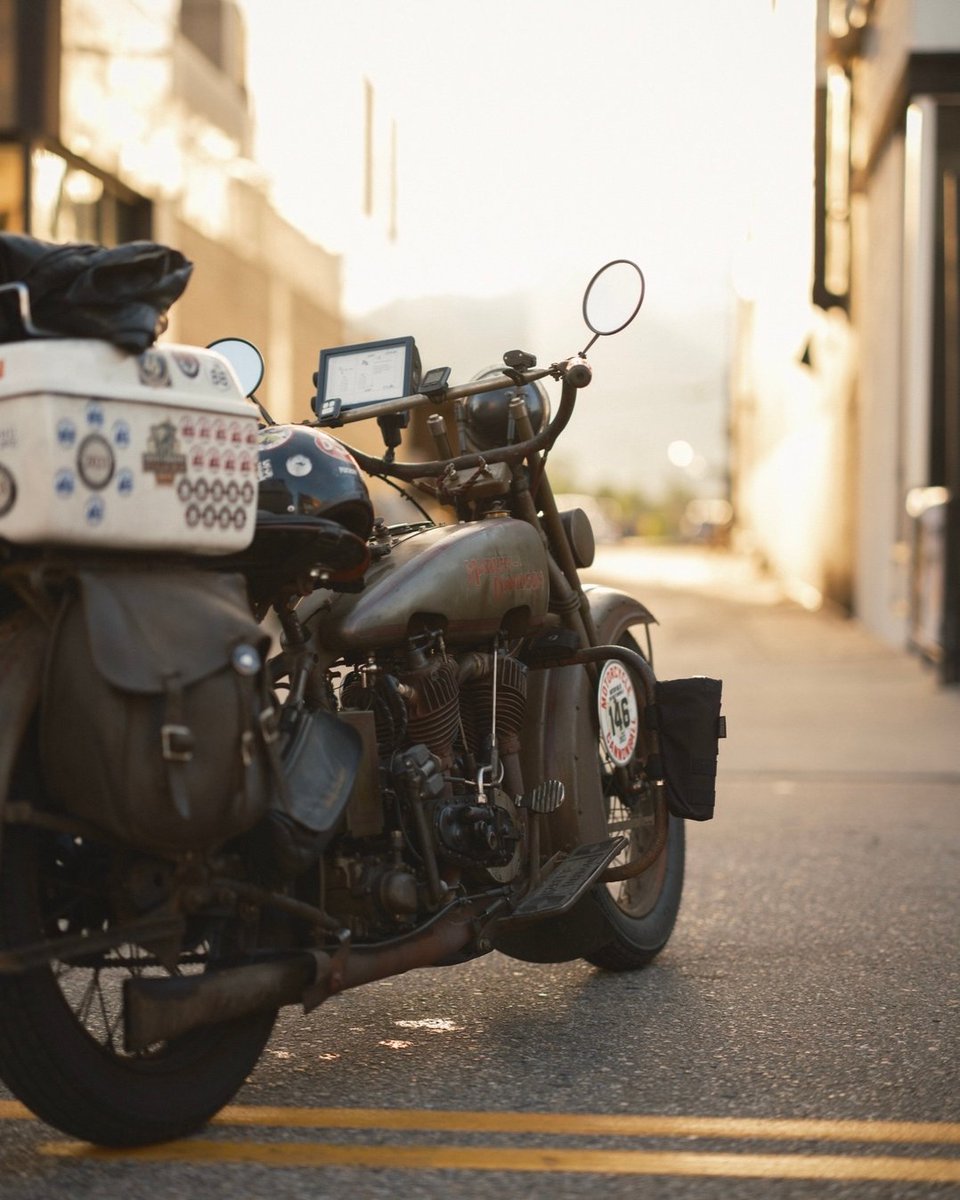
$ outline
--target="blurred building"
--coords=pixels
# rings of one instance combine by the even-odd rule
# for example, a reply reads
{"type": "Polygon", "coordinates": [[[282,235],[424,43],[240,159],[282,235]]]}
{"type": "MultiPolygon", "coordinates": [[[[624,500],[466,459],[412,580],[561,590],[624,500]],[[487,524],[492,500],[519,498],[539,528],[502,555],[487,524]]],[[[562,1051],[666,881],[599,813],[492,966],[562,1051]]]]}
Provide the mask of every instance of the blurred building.
{"type": "Polygon", "coordinates": [[[342,342],[340,261],[281,218],[270,204],[266,178],[251,160],[251,114],[245,83],[244,24],[234,0],[0,0],[0,228],[54,241],[79,240],[111,244],[143,236],[177,248],[196,264],[190,286],[172,311],[167,339],[203,344],[226,335],[249,337],[266,353],[268,372],[260,397],[279,420],[309,416],[310,381],[320,347],[342,342]]]}
{"type": "Polygon", "coordinates": [[[738,288],[738,334],[732,381],[731,436],[734,502],[739,539],[765,558],[805,603],[834,602],[854,612],[871,630],[895,646],[910,646],[937,664],[943,681],[960,682],[960,151],[960,5],[953,0],[817,0],[817,89],[809,110],[815,146],[812,228],[813,271],[800,275],[778,270],[783,252],[760,226],[746,283],[738,288]],[[782,315],[795,309],[800,290],[808,299],[806,320],[784,332],[782,315]]]}

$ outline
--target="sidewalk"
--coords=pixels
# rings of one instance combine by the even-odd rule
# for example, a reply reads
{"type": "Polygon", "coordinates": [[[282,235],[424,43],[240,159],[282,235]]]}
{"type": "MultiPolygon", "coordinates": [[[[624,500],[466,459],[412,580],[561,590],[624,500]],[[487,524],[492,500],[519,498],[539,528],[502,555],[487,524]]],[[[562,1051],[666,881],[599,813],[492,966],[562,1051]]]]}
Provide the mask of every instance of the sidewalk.
{"type": "Polygon", "coordinates": [[[822,612],[812,614],[786,598],[775,583],[760,577],[749,562],[721,551],[681,546],[661,547],[628,542],[598,548],[597,560],[584,579],[621,588],[644,602],[660,623],[654,630],[654,666],[660,678],[702,674],[722,678],[729,736],[721,746],[721,768],[725,776],[741,772],[830,777],[846,776],[960,781],[960,690],[940,687],[933,671],[907,652],[891,648],[873,638],[855,621],[822,612]]]}

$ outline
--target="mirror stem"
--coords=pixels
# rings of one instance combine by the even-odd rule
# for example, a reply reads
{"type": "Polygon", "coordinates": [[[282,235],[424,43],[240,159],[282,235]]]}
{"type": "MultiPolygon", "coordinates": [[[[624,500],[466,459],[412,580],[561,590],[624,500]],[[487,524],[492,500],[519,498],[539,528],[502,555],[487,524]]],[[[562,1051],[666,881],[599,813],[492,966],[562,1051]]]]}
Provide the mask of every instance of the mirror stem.
{"type": "Polygon", "coordinates": [[[255,396],[251,395],[249,398],[255,403],[264,421],[268,426],[272,426],[276,425],[276,422],[265,408],[255,396]]]}

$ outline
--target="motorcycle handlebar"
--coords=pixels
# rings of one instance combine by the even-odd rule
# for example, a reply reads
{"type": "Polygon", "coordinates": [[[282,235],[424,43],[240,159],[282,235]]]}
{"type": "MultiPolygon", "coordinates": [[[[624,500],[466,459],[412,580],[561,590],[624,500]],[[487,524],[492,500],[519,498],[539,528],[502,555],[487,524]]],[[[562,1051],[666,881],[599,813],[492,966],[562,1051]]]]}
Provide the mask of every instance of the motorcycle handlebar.
{"type": "Polygon", "coordinates": [[[456,471],[501,462],[515,462],[551,447],[570,419],[575,405],[577,391],[589,384],[592,378],[592,367],[582,356],[576,356],[551,367],[489,377],[480,382],[447,388],[439,398],[419,394],[365,407],[362,411],[362,419],[391,414],[430,404],[436,406],[441,403],[508,387],[520,386],[551,376],[562,381],[561,397],[556,416],[531,439],[511,445],[447,459],[416,463],[389,462],[385,458],[368,455],[352,447],[347,447],[363,470],[372,475],[387,475],[406,480],[442,475],[451,469],[456,471]]]}
{"type": "Polygon", "coordinates": [[[509,387],[520,386],[551,376],[557,379],[565,379],[573,370],[578,379],[582,378],[582,368],[586,369],[587,375],[586,382],[576,382],[575,387],[582,387],[589,383],[590,366],[584,359],[577,357],[547,368],[522,371],[486,377],[481,381],[447,387],[438,396],[419,393],[366,405],[359,409],[343,413],[339,419],[342,425],[384,416],[392,415],[429,405],[436,407],[443,403],[509,387]]]}

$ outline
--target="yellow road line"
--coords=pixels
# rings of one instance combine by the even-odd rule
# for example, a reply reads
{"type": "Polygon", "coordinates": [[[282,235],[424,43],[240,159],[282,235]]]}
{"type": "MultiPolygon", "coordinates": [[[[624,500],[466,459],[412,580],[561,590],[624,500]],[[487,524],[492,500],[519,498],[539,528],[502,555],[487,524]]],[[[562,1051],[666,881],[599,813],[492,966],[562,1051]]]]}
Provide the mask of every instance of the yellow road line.
{"type": "MultiPolygon", "coordinates": [[[[688,1137],[734,1140],[765,1140],[960,1145],[960,1123],[848,1120],[759,1118],[489,1111],[299,1107],[233,1105],[225,1107],[213,1120],[220,1125],[260,1127],[363,1129],[554,1135],[559,1136],[688,1137]]],[[[0,1100],[0,1120],[32,1119],[32,1114],[20,1102],[0,1100]]]]}
{"type": "Polygon", "coordinates": [[[53,1142],[40,1146],[41,1152],[55,1157],[83,1161],[177,1162],[194,1164],[253,1163],[275,1167],[343,1167],[627,1175],[694,1176],[951,1183],[960,1181],[960,1159],[923,1159],[886,1156],[771,1155],[482,1147],[429,1147],[227,1142],[184,1140],[127,1152],[97,1149],[83,1143],[53,1142]]]}
{"type": "Polygon", "coordinates": [[[786,1119],[529,1112],[343,1108],[290,1108],[251,1106],[226,1106],[215,1119],[218,1124],[287,1127],[457,1131],[487,1133],[646,1137],[686,1137],[738,1139],[960,1144],[960,1123],[806,1119],[786,1119]]]}

